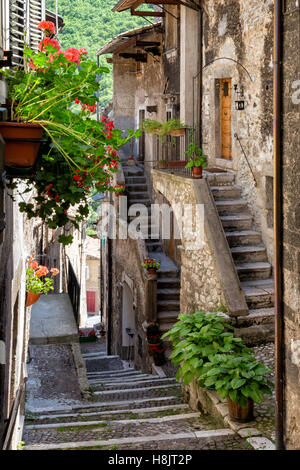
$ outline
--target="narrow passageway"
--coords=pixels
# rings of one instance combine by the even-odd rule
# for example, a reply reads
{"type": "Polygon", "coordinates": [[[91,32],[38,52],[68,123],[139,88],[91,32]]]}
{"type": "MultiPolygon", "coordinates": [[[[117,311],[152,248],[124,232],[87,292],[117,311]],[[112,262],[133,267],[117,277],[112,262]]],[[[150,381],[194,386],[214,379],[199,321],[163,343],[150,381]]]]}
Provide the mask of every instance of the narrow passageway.
{"type": "Polygon", "coordinates": [[[69,346],[60,344],[32,346],[32,357],[29,367],[29,383],[26,421],[23,439],[25,443],[25,450],[43,450],[60,449],[91,450],[152,449],[186,450],[217,449],[252,449],[248,442],[230,429],[218,425],[213,418],[192,410],[182,399],[181,385],[176,382],[174,377],[156,376],[135,370],[117,356],[107,356],[105,350],[105,340],[101,339],[94,343],[81,344],[82,355],[85,360],[91,395],[89,400],[79,399],[79,386],[74,382],[75,367],[67,353],[69,346]],[[45,357],[56,360],[53,368],[51,362],[46,362],[45,357]]]}

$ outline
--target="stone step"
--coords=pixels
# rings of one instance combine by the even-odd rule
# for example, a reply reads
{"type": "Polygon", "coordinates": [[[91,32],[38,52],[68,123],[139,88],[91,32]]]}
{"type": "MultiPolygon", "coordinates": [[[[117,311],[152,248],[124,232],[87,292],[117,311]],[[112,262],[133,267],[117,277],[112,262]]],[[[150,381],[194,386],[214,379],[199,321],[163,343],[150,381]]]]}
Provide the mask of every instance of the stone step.
{"type": "MultiPolygon", "coordinates": [[[[160,443],[160,448],[173,450],[186,449],[190,444],[192,449],[201,449],[201,441],[207,442],[213,440],[216,446],[218,440],[222,441],[226,438],[231,438],[235,437],[236,442],[235,432],[228,428],[225,429],[192,431],[178,433],[166,432],[160,434],[156,433],[150,434],[146,433],[142,436],[134,437],[135,436],[127,437],[106,439],[98,440],[100,439],[73,442],[75,441],[63,442],[51,442],[35,444],[29,444],[25,445],[25,450],[63,450],[90,449],[94,450],[103,448],[107,449],[123,447],[124,448],[134,450],[139,445],[145,444],[149,448],[157,449],[157,444],[160,443]]],[[[240,438],[241,444],[244,441],[240,438]]]]}
{"type": "Polygon", "coordinates": [[[170,323],[174,323],[177,321],[180,310],[178,311],[173,311],[167,310],[169,311],[158,311],[157,313],[157,317],[160,324],[160,330],[162,326],[162,324],[170,323]]]}
{"type": "Polygon", "coordinates": [[[126,177],[143,177],[144,175],[144,171],[136,167],[131,168],[127,167],[128,168],[123,168],[123,172],[126,179],[128,178],[126,177]]]}
{"type": "Polygon", "coordinates": [[[136,376],[132,376],[106,377],[89,377],[89,383],[91,384],[98,383],[96,384],[105,383],[121,383],[119,382],[125,383],[129,383],[137,381],[146,380],[156,380],[156,376],[154,376],[147,374],[141,374],[136,376]]]}
{"type": "MultiPolygon", "coordinates": [[[[157,282],[158,290],[173,289],[179,289],[180,291],[180,280],[178,277],[178,272],[174,272],[174,276],[172,277],[168,276],[164,277],[163,275],[161,278],[159,273],[157,282]]],[[[159,270],[158,273],[160,272],[159,270]]]]}
{"type": "Polygon", "coordinates": [[[166,282],[170,279],[176,279],[177,282],[180,282],[179,275],[179,271],[175,269],[164,268],[162,265],[157,272],[158,278],[158,284],[159,284],[165,281],[166,282]]]}
{"type": "Polygon", "coordinates": [[[212,192],[213,196],[215,200],[221,200],[225,199],[227,200],[240,199],[241,195],[241,190],[242,189],[237,186],[233,185],[234,186],[211,186],[210,188],[212,192]]]}
{"type": "Polygon", "coordinates": [[[176,299],[178,300],[167,300],[163,301],[159,300],[157,304],[157,308],[160,313],[164,311],[174,311],[172,312],[179,311],[180,309],[180,300],[176,299]]]}
{"type": "MultiPolygon", "coordinates": [[[[130,194],[128,198],[128,207],[130,207],[134,205],[139,204],[144,206],[148,208],[151,207],[151,201],[148,197],[136,199],[130,194]]],[[[135,215],[134,218],[136,217],[135,215]]]]}
{"type": "Polygon", "coordinates": [[[122,409],[88,412],[59,414],[47,415],[49,414],[32,416],[27,420],[31,423],[35,423],[42,424],[46,422],[51,423],[55,422],[57,420],[60,422],[72,422],[76,424],[75,419],[81,419],[88,423],[89,420],[104,419],[116,419],[130,415],[136,417],[153,417],[158,416],[162,413],[170,413],[175,414],[175,412],[181,413],[189,411],[191,410],[187,404],[174,404],[170,405],[166,405],[131,409],[130,407],[122,409]]]}
{"type": "Polygon", "coordinates": [[[176,391],[180,393],[181,389],[181,384],[168,384],[166,385],[156,385],[149,387],[134,388],[124,389],[125,388],[117,389],[100,391],[96,391],[92,394],[97,400],[104,401],[118,401],[122,399],[130,400],[140,398],[149,398],[158,397],[163,394],[165,397],[169,395],[172,396],[176,393],[176,391]]]}
{"type": "Polygon", "coordinates": [[[242,287],[245,297],[249,309],[259,309],[274,306],[274,285],[260,287],[256,285],[250,286],[242,282],[242,287]]]}
{"type": "Polygon", "coordinates": [[[125,176],[126,186],[131,185],[135,185],[137,184],[142,185],[146,185],[147,184],[146,177],[142,176],[125,176]]]}
{"type": "Polygon", "coordinates": [[[243,214],[236,214],[221,216],[220,219],[225,231],[234,231],[249,230],[252,228],[253,220],[251,215],[246,213],[245,214],[241,213],[243,214]]]}
{"type": "Polygon", "coordinates": [[[176,380],[173,378],[159,378],[156,380],[150,379],[138,381],[125,382],[119,382],[97,383],[93,383],[93,387],[97,390],[103,391],[110,390],[119,389],[125,390],[134,389],[138,390],[146,387],[165,385],[172,385],[176,383],[176,380]]]}
{"type": "Polygon", "coordinates": [[[87,375],[88,377],[92,375],[104,377],[105,376],[118,376],[133,375],[137,375],[141,374],[141,372],[137,370],[133,369],[126,369],[122,368],[124,369],[113,370],[97,371],[91,372],[87,372],[87,375]]]}
{"type": "Polygon", "coordinates": [[[157,293],[158,301],[165,300],[176,300],[180,299],[180,290],[179,288],[169,289],[160,289],[160,287],[157,291],[157,293]]]}
{"type": "MultiPolygon", "coordinates": [[[[76,430],[80,432],[80,427],[83,431],[88,425],[89,430],[98,429],[100,424],[111,425],[119,425],[121,426],[138,424],[152,424],[176,421],[183,420],[187,420],[199,417],[199,412],[192,412],[188,413],[181,414],[179,413],[174,415],[149,418],[125,419],[115,419],[111,421],[107,420],[85,421],[74,421],[62,423],[58,422],[54,423],[41,424],[25,425],[25,431],[38,430],[51,430],[59,428],[59,431],[62,432],[65,428],[76,428],[76,430]]],[[[69,432],[69,429],[65,430],[69,432]]]]}
{"type": "Polygon", "coordinates": [[[244,231],[239,231],[225,232],[226,237],[229,245],[231,247],[244,246],[248,245],[249,246],[257,245],[261,244],[261,233],[253,230],[246,230],[244,231]]]}
{"type": "Polygon", "coordinates": [[[126,399],[111,401],[91,401],[86,404],[73,405],[50,409],[39,409],[37,413],[29,409],[30,415],[30,419],[40,419],[40,416],[50,418],[56,415],[63,416],[70,414],[74,414],[91,413],[116,412],[121,409],[131,409],[148,408],[149,410],[156,407],[166,405],[170,406],[182,404],[182,399],[177,394],[167,396],[138,398],[132,399],[126,399]]]}
{"type": "Polygon", "coordinates": [[[130,201],[139,200],[137,201],[146,200],[150,200],[148,191],[147,190],[145,191],[131,191],[129,194],[129,199],[130,201]]]}
{"type": "Polygon", "coordinates": [[[219,200],[215,201],[216,206],[219,213],[219,215],[229,215],[234,213],[247,212],[247,203],[245,200],[241,199],[235,199],[231,200],[219,200]]]}
{"type": "Polygon", "coordinates": [[[266,249],[264,245],[257,245],[251,246],[242,246],[232,247],[231,250],[232,255],[235,262],[238,263],[254,262],[267,261],[267,254],[266,249]]]}
{"type": "Polygon", "coordinates": [[[267,307],[269,308],[251,309],[249,310],[249,314],[246,316],[241,317],[237,317],[236,322],[237,320],[236,326],[239,327],[247,327],[255,325],[271,324],[270,323],[274,324],[275,316],[275,312],[274,307],[267,307]]]}
{"type": "Polygon", "coordinates": [[[233,184],[235,180],[235,176],[234,174],[229,172],[215,173],[204,172],[204,175],[208,182],[210,186],[218,186],[231,185],[233,184]]]}
{"type": "Polygon", "coordinates": [[[252,263],[249,263],[237,264],[236,267],[239,277],[241,280],[250,279],[266,279],[270,278],[272,267],[270,263],[264,262],[256,262],[252,263]]]}
{"type": "Polygon", "coordinates": [[[126,189],[129,193],[142,192],[148,192],[148,187],[146,183],[132,183],[126,185],[126,189]]]}

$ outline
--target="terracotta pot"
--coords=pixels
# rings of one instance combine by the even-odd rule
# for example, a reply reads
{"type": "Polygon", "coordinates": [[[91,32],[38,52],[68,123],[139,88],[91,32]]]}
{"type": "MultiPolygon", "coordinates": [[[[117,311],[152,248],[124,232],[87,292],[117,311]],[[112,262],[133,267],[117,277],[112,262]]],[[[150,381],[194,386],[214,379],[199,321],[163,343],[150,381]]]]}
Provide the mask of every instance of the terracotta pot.
{"type": "Polygon", "coordinates": [[[154,361],[155,365],[159,366],[163,365],[165,361],[164,356],[163,354],[158,354],[160,355],[154,356],[154,361]]]}
{"type": "Polygon", "coordinates": [[[242,406],[237,403],[233,402],[229,397],[227,397],[228,407],[230,418],[231,418],[236,421],[241,422],[248,422],[253,420],[254,418],[253,410],[254,408],[254,404],[253,400],[249,399],[246,408],[240,407],[242,406]]]}
{"type": "Polygon", "coordinates": [[[147,269],[148,274],[152,275],[156,274],[156,269],[152,268],[148,268],[150,269],[147,269]]]}
{"type": "Polygon", "coordinates": [[[37,302],[38,300],[41,295],[41,293],[37,294],[31,293],[32,292],[27,292],[26,299],[26,307],[30,306],[37,302]]]}
{"type": "Polygon", "coordinates": [[[149,343],[148,341],[148,351],[150,356],[153,356],[153,348],[158,347],[160,347],[161,343],[160,342],[158,343],[149,343]]]}
{"type": "Polygon", "coordinates": [[[32,167],[36,161],[43,133],[43,128],[37,124],[9,122],[0,122],[0,132],[5,142],[5,165],[17,167],[32,167]]]}
{"type": "Polygon", "coordinates": [[[171,136],[177,137],[178,136],[184,136],[185,134],[185,128],[180,128],[182,129],[175,129],[170,132],[171,136]]]}
{"type": "Polygon", "coordinates": [[[198,178],[196,179],[202,178],[202,168],[201,166],[199,167],[193,167],[192,172],[193,178],[198,178]]]}

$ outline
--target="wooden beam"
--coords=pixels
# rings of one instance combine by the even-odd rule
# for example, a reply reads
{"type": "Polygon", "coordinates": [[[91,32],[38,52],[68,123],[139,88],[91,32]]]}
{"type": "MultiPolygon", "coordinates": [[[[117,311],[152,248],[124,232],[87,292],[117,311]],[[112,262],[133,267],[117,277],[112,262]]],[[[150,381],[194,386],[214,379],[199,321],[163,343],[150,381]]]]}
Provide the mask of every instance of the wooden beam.
{"type": "Polygon", "coordinates": [[[127,53],[120,53],[119,56],[124,58],[127,59],[134,59],[138,62],[141,62],[146,63],[147,61],[147,54],[143,54],[127,53]]]}
{"type": "Polygon", "coordinates": [[[134,16],[138,16],[145,17],[143,16],[161,17],[165,17],[165,13],[148,11],[136,11],[132,9],[131,10],[131,15],[134,16]]]}
{"type": "Polygon", "coordinates": [[[139,47],[145,47],[150,46],[148,47],[154,46],[152,47],[156,46],[160,46],[161,43],[158,41],[147,41],[137,40],[136,42],[136,46],[139,47]]]}
{"type": "Polygon", "coordinates": [[[140,36],[138,35],[130,39],[120,46],[114,51],[114,54],[117,54],[122,51],[135,44],[137,40],[138,40],[140,36]]]}
{"type": "Polygon", "coordinates": [[[179,0],[147,0],[142,3],[158,5],[162,4],[173,5],[179,5],[179,0]]]}

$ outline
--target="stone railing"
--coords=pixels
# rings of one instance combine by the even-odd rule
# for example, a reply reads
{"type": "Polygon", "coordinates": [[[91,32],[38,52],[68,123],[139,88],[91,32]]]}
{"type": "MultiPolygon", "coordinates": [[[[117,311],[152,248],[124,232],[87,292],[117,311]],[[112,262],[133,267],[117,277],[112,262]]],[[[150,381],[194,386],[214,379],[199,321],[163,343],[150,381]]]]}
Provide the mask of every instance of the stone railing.
{"type": "Polygon", "coordinates": [[[248,309],[225,235],[208,183],[205,179],[197,180],[157,170],[152,170],[153,185],[154,191],[163,195],[168,201],[171,207],[175,207],[176,204],[182,206],[186,204],[197,205],[204,205],[204,219],[203,238],[201,247],[194,248],[190,241],[182,231],[181,236],[181,313],[187,313],[200,309],[208,312],[225,306],[229,315],[235,317],[248,314],[248,309]]]}

